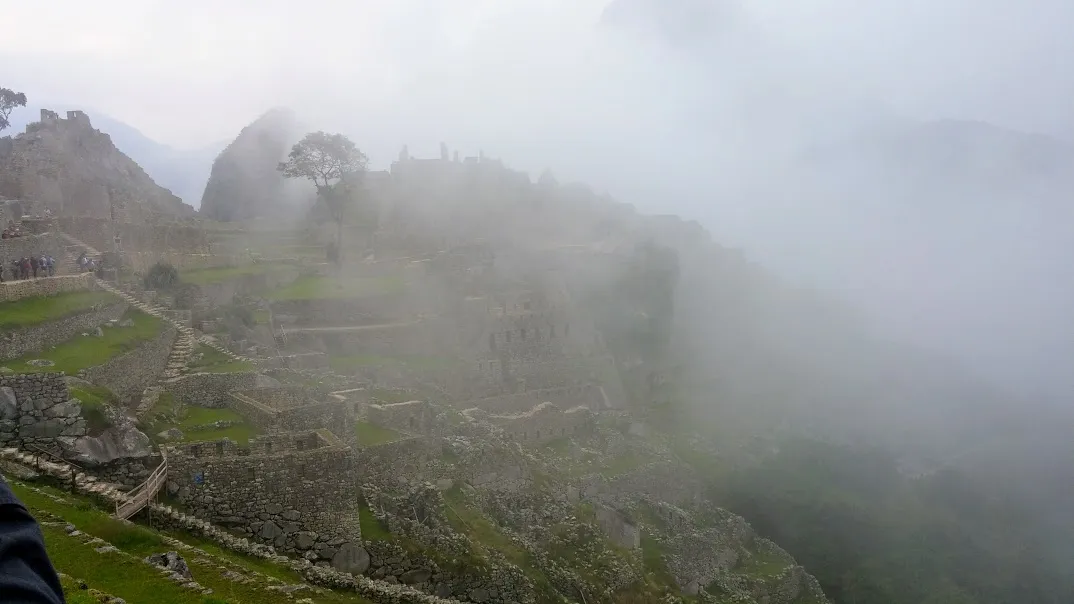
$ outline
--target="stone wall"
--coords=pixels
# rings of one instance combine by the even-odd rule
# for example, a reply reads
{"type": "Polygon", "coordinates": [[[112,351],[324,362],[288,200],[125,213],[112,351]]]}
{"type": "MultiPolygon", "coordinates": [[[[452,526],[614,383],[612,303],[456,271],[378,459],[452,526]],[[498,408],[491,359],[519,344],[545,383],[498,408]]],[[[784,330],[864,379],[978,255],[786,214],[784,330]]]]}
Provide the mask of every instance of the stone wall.
{"type": "Polygon", "coordinates": [[[30,443],[48,447],[53,444],[58,436],[76,438],[86,435],[86,422],[81,416],[81,404],[76,400],[72,400],[62,374],[55,373],[0,375],[0,446],[23,446],[30,443]]]}
{"type": "Polygon", "coordinates": [[[5,239],[0,239],[0,261],[5,272],[5,277],[10,274],[10,261],[24,257],[39,256],[43,254],[51,254],[57,261],[57,271],[67,265],[63,261],[66,242],[57,234],[52,232],[35,235],[24,235],[20,237],[5,239]]]}
{"type": "Polygon", "coordinates": [[[231,405],[230,392],[262,387],[280,386],[278,382],[270,377],[252,371],[250,372],[220,373],[198,373],[185,375],[166,385],[166,391],[172,394],[175,400],[183,405],[213,408],[223,408],[231,405]]]}
{"type": "MultiPolygon", "coordinates": [[[[481,413],[480,419],[498,426],[505,431],[511,440],[527,444],[539,444],[569,436],[592,433],[595,427],[594,415],[587,407],[577,407],[563,411],[554,404],[545,402],[538,405],[528,412],[509,415],[491,415],[481,413]]],[[[476,417],[480,410],[468,410],[465,414],[476,417]]]]}
{"type": "MultiPolygon", "coordinates": [[[[59,276],[54,277],[15,281],[10,281],[0,284],[0,302],[11,301],[32,297],[54,295],[65,292],[87,290],[95,288],[95,281],[93,275],[89,273],[83,274],[59,276]]],[[[6,265],[5,269],[10,274],[9,269],[6,265]]]]}
{"type": "Polygon", "coordinates": [[[592,384],[581,384],[554,388],[538,389],[468,401],[464,406],[478,408],[493,413],[511,413],[524,412],[532,409],[541,403],[550,402],[562,408],[570,408],[581,406],[596,410],[604,408],[604,396],[600,386],[592,384]]]}
{"type": "Polygon", "coordinates": [[[292,300],[273,302],[272,307],[273,313],[280,318],[293,317],[294,325],[367,325],[393,323],[406,320],[415,316],[425,307],[424,303],[405,292],[380,295],[372,295],[360,298],[292,300]]]}
{"type": "Polygon", "coordinates": [[[358,514],[359,490],[354,479],[355,460],[351,451],[326,431],[269,436],[274,446],[267,453],[263,438],[253,438],[245,455],[231,440],[171,446],[165,449],[169,463],[168,490],[196,515],[209,521],[241,531],[254,540],[273,545],[280,551],[293,554],[313,551],[312,558],[330,561],[335,568],[363,572],[368,566],[368,554],[356,551],[361,542],[358,514]],[[358,569],[354,559],[365,555],[365,568],[358,569]],[[290,447],[281,446],[281,437],[296,443],[290,447]]]}
{"type": "Polygon", "coordinates": [[[429,434],[435,430],[438,416],[431,404],[425,401],[411,401],[405,402],[379,405],[375,404],[367,405],[365,409],[366,419],[372,423],[405,433],[416,434],[429,434]]]}
{"type": "Polygon", "coordinates": [[[128,267],[134,271],[143,273],[158,262],[168,263],[180,270],[186,270],[232,266],[249,260],[247,258],[226,255],[185,253],[170,251],[150,251],[138,252],[123,250],[121,254],[121,260],[124,266],[128,267]]]}
{"type": "Polygon", "coordinates": [[[330,359],[324,352],[310,352],[306,353],[286,354],[257,360],[258,366],[267,369],[327,369],[330,365],[330,359]]]}
{"type": "Polygon", "coordinates": [[[330,431],[345,443],[356,444],[354,406],[334,399],[327,401],[310,401],[301,388],[264,388],[231,393],[231,407],[246,418],[251,424],[267,432],[293,432],[326,429],[330,431]]]}
{"type": "Polygon", "coordinates": [[[76,217],[64,216],[56,219],[62,231],[91,246],[102,252],[111,251],[113,244],[113,236],[118,234],[120,238],[120,248],[125,252],[178,252],[184,254],[198,254],[209,256],[210,252],[208,240],[204,231],[196,223],[170,222],[159,224],[151,224],[147,222],[115,222],[108,218],[81,216],[76,217]]]}
{"type": "Polygon", "coordinates": [[[100,365],[85,370],[84,375],[85,379],[108,388],[122,400],[139,397],[145,388],[156,381],[157,377],[166,369],[168,360],[177,332],[174,327],[168,326],[154,338],[142,343],[135,349],[113,358],[100,365]]]}
{"type": "Polygon", "coordinates": [[[122,317],[129,306],[124,302],[87,309],[61,319],[18,329],[0,335],[0,360],[14,359],[31,353],[35,353],[70,339],[84,332],[89,331],[111,320],[117,320],[122,317]]]}

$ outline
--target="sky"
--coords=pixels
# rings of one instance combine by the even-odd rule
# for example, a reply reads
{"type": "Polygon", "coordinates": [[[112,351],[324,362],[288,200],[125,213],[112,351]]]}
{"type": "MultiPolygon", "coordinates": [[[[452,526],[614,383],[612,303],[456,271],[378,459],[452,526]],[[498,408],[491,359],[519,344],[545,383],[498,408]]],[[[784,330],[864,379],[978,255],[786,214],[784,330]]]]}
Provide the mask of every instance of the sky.
{"type": "Polygon", "coordinates": [[[1074,73],[1064,63],[1074,52],[1074,3],[1063,0],[772,0],[735,4],[727,0],[682,0],[651,4],[671,14],[674,5],[715,5],[711,51],[722,54],[724,73],[678,72],[684,66],[661,45],[610,37],[596,25],[608,0],[310,0],[300,3],[271,0],[191,0],[180,4],[158,0],[52,0],[46,3],[0,0],[0,50],[5,82],[40,99],[93,106],[136,127],[157,140],[184,148],[231,138],[236,131],[272,105],[287,105],[332,124],[356,128],[369,121],[398,128],[400,138],[434,128],[493,148],[500,137],[524,139],[555,126],[557,136],[578,135],[577,127],[623,120],[643,107],[659,125],[666,97],[691,94],[692,78],[724,77],[778,97],[791,85],[795,96],[881,104],[913,116],[978,118],[1017,128],[1074,135],[1074,73]],[[632,71],[661,88],[640,91],[630,87],[632,71]]]}
{"type": "MultiPolygon", "coordinates": [[[[777,192],[787,160],[809,145],[853,133],[876,120],[970,119],[1074,141],[1074,1],[1058,0],[615,0],[528,0],[212,0],[125,0],[32,2],[0,0],[0,85],[24,91],[36,102],[93,107],[173,147],[192,148],[231,140],[242,127],[273,106],[290,106],[310,128],[346,132],[370,157],[373,168],[385,168],[405,143],[416,156],[436,157],[442,140],[465,156],[482,151],[534,176],[549,167],[561,182],[580,180],[649,211],[676,213],[699,220],[721,240],[739,246],[786,274],[816,278],[827,269],[827,284],[875,310],[900,332],[917,328],[966,355],[985,351],[999,323],[1009,350],[999,350],[987,365],[1024,373],[1050,362],[1053,375],[1063,375],[1074,357],[1069,334],[1046,336],[1074,302],[1074,292],[1033,287],[1070,280],[1035,276],[1042,260],[1067,259],[1074,233],[1050,232],[1048,241],[1003,266],[1005,280],[994,278],[1012,224],[1028,224],[1024,232],[1044,232],[1072,217],[1021,212],[1045,207],[1018,190],[965,218],[957,209],[984,205],[974,187],[948,183],[923,191],[899,189],[900,182],[867,182],[858,174],[836,169],[822,194],[848,204],[804,204],[797,188],[777,192]],[[884,215],[861,201],[891,188],[899,191],[884,215]],[[768,189],[764,205],[750,197],[758,187],[768,189]],[[926,239],[913,247],[903,244],[911,236],[926,239]],[[889,209],[914,200],[903,213],[889,209]]],[[[974,166],[970,178],[1004,171],[1010,158],[1001,148],[996,166],[974,166]]],[[[1055,182],[1039,186],[1054,203],[1055,182]]]]}

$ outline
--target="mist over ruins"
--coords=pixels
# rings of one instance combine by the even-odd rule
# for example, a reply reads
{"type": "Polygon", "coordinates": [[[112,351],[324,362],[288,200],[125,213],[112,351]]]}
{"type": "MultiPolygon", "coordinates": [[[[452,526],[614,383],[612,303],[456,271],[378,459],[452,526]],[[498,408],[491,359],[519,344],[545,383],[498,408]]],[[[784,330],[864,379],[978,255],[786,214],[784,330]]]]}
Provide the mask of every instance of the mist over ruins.
{"type": "Polygon", "coordinates": [[[1037,500],[993,508],[977,465],[956,463],[971,457],[998,468],[978,445],[998,436],[1034,432],[1040,441],[1063,442],[1066,416],[1031,415],[947,359],[874,339],[852,313],[818,295],[788,286],[689,219],[645,214],[579,183],[560,183],[549,170],[534,179],[499,158],[443,144],[437,157],[414,157],[405,146],[387,171],[368,170],[359,139],[305,130],[295,113],[275,108],[249,125],[216,158],[198,211],[156,183],[80,110],[61,115],[46,109],[22,132],[0,140],[0,447],[0,469],[40,522],[65,587],[104,601],[217,602],[741,603],[902,602],[1050,602],[1067,587],[1048,562],[1033,566],[1020,547],[1039,547],[1040,526],[1070,526],[1037,500]],[[964,571],[970,534],[988,537],[997,520],[1025,513],[1049,520],[974,553],[974,571],[964,571]],[[976,579],[999,570],[1004,579],[986,587],[976,579]],[[876,510],[898,509],[898,530],[876,510]],[[107,569],[123,568],[130,581],[109,580],[107,569]],[[895,559],[910,550],[920,561],[895,559]]]}

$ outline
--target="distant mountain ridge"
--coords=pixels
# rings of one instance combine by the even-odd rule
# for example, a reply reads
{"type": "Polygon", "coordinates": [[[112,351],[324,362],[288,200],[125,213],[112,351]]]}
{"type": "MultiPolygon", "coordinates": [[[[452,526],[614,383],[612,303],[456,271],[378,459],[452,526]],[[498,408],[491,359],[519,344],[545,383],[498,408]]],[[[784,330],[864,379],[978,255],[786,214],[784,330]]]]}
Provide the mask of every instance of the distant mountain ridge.
{"type": "MultiPolygon", "coordinates": [[[[181,150],[155,141],[128,124],[102,113],[89,109],[83,109],[89,116],[95,128],[110,135],[116,147],[142,167],[154,181],[194,207],[198,207],[215,157],[227,143],[223,141],[197,149],[181,150]]],[[[11,117],[11,127],[4,131],[5,135],[14,135],[24,131],[27,125],[38,120],[42,108],[63,112],[82,107],[66,104],[45,105],[32,104],[14,111],[11,117]]]]}

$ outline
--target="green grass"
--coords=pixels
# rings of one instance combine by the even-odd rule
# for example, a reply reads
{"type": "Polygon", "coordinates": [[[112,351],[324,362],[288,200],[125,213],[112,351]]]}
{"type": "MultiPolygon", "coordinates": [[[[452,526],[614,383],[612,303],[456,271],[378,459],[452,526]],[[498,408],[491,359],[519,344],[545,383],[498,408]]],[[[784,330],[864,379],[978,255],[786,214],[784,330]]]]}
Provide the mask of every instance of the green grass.
{"type": "Polygon", "coordinates": [[[69,375],[75,375],[79,370],[103,364],[110,359],[135,349],[143,342],[155,337],[164,329],[164,324],[161,320],[136,310],[131,309],[124,315],[124,319],[130,318],[135,325],[128,327],[103,327],[103,338],[93,335],[77,336],[46,351],[29,355],[5,364],[17,373],[52,372],[62,371],[69,375]],[[28,365],[27,360],[42,359],[52,360],[56,365],[47,367],[39,367],[28,365]]]}
{"type": "Polygon", "coordinates": [[[98,434],[109,427],[104,414],[104,405],[116,403],[115,395],[108,389],[103,386],[88,385],[69,387],[70,396],[81,401],[81,416],[86,419],[90,434],[98,434]]]}
{"type": "MultiPolygon", "coordinates": [[[[242,584],[223,577],[221,566],[260,572],[289,583],[301,582],[301,577],[290,569],[265,560],[251,559],[182,533],[168,535],[220,558],[208,564],[198,564],[199,553],[180,551],[189,564],[194,580],[214,591],[208,596],[186,589],[167,579],[156,569],[140,561],[146,556],[176,548],[167,544],[160,533],[145,527],[116,520],[88,499],[46,487],[38,487],[65,500],[58,501],[14,482],[12,487],[16,494],[38,519],[50,515],[72,524],[85,534],[103,539],[136,560],[117,552],[100,554],[93,550],[96,546],[81,543],[84,538],[67,535],[60,526],[43,525],[48,554],[58,572],[86,581],[88,586],[132,602],[149,602],[165,604],[255,603],[278,604],[294,601],[290,595],[265,589],[266,583],[242,584]]],[[[300,596],[312,598],[315,604],[332,604],[346,602],[369,603],[352,593],[303,591],[300,596]]],[[[79,590],[74,580],[64,580],[64,587],[70,603],[93,602],[86,590],[79,590]]]]}
{"type": "Polygon", "coordinates": [[[375,388],[370,391],[370,397],[382,403],[389,404],[407,402],[421,398],[407,391],[393,390],[375,388]]]}
{"type": "Polygon", "coordinates": [[[269,299],[276,301],[287,301],[325,299],[338,299],[357,298],[403,292],[406,283],[401,276],[388,276],[372,278],[352,278],[340,279],[315,275],[301,276],[290,284],[269,294],[269,299]]]}
{"type": "Polygon", "coordinates": [[[362,503],[359,507],[359,515],[361,535],[363,539],[377,541],[391,541],[395,538],[374,515],[366,504],[362,503]]]}
{"type": "Polygon", "coordinates": [[[201,354],[201,358],[189,365],[192,372],[218,373],[228,373],[252,371],[256,368],[252,363],[245,361],[237,361],[217,350],[203,344],[199,344],[194,353],[201,354]]]}
{"type": "Polygon", "coordinates": [[[214,409],[188,406],[177,412],[179,407],[169,393],[162,393],[157,403],[147,415],[151,419],[151,423],[146,429],[148,436],[155,441],[160,441],[158,434],[172,428],[178,428],[183,434],[183,438],[176,442],[192,442],[216,440],[228,438],[243,446],[253,437],[260,433],[257,428],[245,422],[245,418],[233,410],[226,408],[214,409]],[[230,427],[205,430],[193,430],[194,427],[218,421],[237,421],[242,423],[230,427]]]}
{"type": "Polygon", "coordinates": [[[108,292],[92,291],[77,291],[48,296],[41,296],[0,303],[0,330],[7,330],[35,325],[64,318],[90,308],[95,305],[120,302],[118,298],[108,292]]]}
{"type": "Polygon", "coordinates": [[[250,275],[258,275],[278,271],[286,267],[273,263],[265,264],[251,264],[239,266],[203,268],[181,271],[180,278],[184,282],[196,285],[206,285],[223,282],[250,275]]]}
{"type": "Polygon", "coordinates": [[[400,439],[403,436],[397,431],[364,421],[358,421],[355,428],[359,446],[372,446],[395,441],[400,439]]]}

